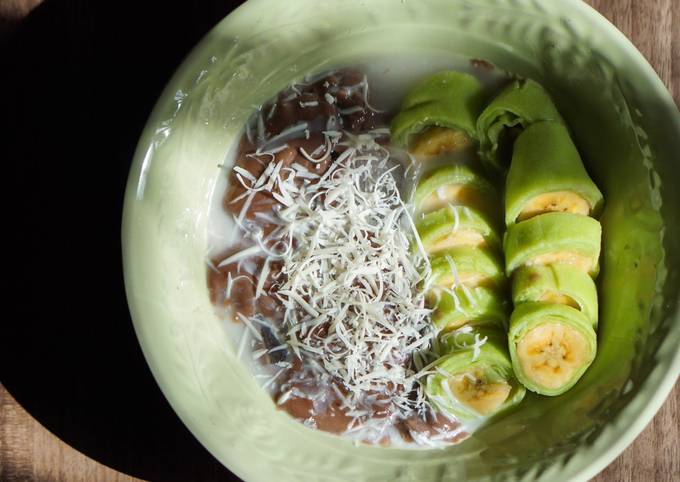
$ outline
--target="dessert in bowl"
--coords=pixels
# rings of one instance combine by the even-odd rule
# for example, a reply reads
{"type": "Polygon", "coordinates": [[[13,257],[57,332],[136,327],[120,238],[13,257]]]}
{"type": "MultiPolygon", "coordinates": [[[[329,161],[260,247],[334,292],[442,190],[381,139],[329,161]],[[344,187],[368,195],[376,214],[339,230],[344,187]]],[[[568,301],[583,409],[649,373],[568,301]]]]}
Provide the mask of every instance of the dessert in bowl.
{"type": "MultiPolygon", "coordinates": [[[[594,475],[631,441],[660,405],[678,374],[677,285],[677,195],[660,180],[672,179],[680,132],[677,109],[653,71],[616,30],[577,1],[550,5],[482,0],[473,2],[332,2],[319,6],[297,1],[293,7],[251,0],[215,27],[184,63],[161,98],[141,140],[127,193],[123,234],[127,290],[137,333],[154,375],[175,410],[202,443],[243,479],[348,480],[436,480],[502,477],[555,480],[594,475]],[[348,292],[367,297],[381,277],[393,298],[377,297],[381,311],[365,314],[365,320],[408,320],[397,330],[362,332],[373,339],[359,343],[342,338],[358,332],[352,324],[300,346],[321,313],[348,321],[348,292]],[[338,403],[324,422],[304,395],[284,363],[320,361],[338,403]],[[578,351],[564,378],[543,377],[525,363],[533,345],[557,337],[578,351]],[[299,270],[315,233],[334,233],[332,255],[313,270],[299,270]],[[266,303],[280,304],[287,330],[275,327],[271,341],[260,330],[266,303]],[[407,361],[388,358],[392,371],[375,362],[379,350],[394,342],[407,361]],[[550,100],[533,115],[539,93],[518,107],[511,98],[535,86],[550,100]],[[307,230],[280,229],[281,237],[267,237],[284,219],[275,204],[288,205],[286,223],[305,221],[307,230]],[[345,228],[370,223],[386,237],[360,240],[345,228]],[[481,310],[484,324],[461,318],[460,302],[481,310]],[[350,271],[355,275],[340,292],[326,287],[350,271]],[[259,216],[244,206],[246,199],[272,209],[259,216]],[[542,235],[526,244],[537,231],[562,242],[574,237],[559,250],[542,235]],[[316,296],[308,290],[317,276],[326,277],[316,296]],[[484,395],[458,403],[482,384],[484,395]],[[386,417],[369,401],[394,407],[386,417]],[[268,243],[290,240],[290,252],[268,243]],[[343,166],[325,185],[317,179],[343,166]],[[304,273],[306,282],[291,283],[292,273],[304,273]],[[243,163],[252,154],[262,172],[243,163]],[[279,163],[268,193],[251,191],[267,185],[279,163]],[[250,289],[252,297],[244,301],[231,298],[250,289]],[[551,159],[541,178],[541,156],[551,159]],[[361,206],[375,214],[363,219],[361,206]],[[366,191],[384,194],[369,200],[366,191]],[[228,268],[241,262],[242,273],[228,268]],[[284,278],[267,280],[281,270],[284,278]]],[[[303,382],[319,388],[320,376],[303,382]]]]}

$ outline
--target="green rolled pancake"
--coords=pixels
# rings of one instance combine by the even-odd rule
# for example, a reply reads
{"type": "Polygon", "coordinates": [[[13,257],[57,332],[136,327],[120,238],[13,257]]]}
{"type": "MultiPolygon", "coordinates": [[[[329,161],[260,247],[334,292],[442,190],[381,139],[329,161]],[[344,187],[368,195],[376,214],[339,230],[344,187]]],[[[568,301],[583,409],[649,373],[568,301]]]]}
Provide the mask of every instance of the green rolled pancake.
{"type": "Polygon", "coordinates": [[[501,247],[500,239],[496,231],[480,212],[465,206],[447,206],[426,215],[415,224],[423,246],[428,254],[433,254],[452,247],[463,246],[488,247],[494,250],[501,247]]]}
{"type": "Polygon", "coordinates": [[[569,212],[596,217],[601,211],[603,203],[603,196],[586,171],[578,151],[572,141],[567,129],[563,124],[555,122],[540,122],[527,127],[519,136],[515,142],[511,165],[507,175],[505,200],[506,222],[508,226],[533,216],[547,212],[569,212]]]}
{"type": "Polygon", "coordinates": [[[512,298],[515,306],[529,302],[542,302],[556,304],[564,304],[575,308],[582,312],[596,330],[598,321],[598,295],[595,283],[591,277],[581,269],[570,265],[556,264],[545,266],[525,266],[516,270],[512,281],[512,298]]]}
{"type": "Polygon", "coordinates": [[[497,256],[489,250],[465,246],[460,246],[442,251],[431,259],[432,274],[430,287],[437,286],[448,289],[453,289],[463,285],[469,288],[480,286],[490,288],[503,287],[506,280],[501,262],[497,256]]]}
{"type": "Polygon", "coordinates": [[[505,338],[499,330],[488,330],[480,329],[467,332],[463,330],[447,333],[440,342],[445,354],[426,369],[436,371],[428,376],[425,385],[425,392],[431,402],[440,410],[448,415],[464,421],[472,421],[490,417],[517,405],[523,398],[526,392],[523,386],[516,379],[508,352],[505,338]]]}
{"type": "Polygon", "coordinates": [[[391,125],[392,139],[396,144],[406,148],[413,145],[414,138],[423,133],[429,128],[443,128],[464,133],[466,138],[477,139],[476,120],[482,108],[485,98],[483,86],[474,76],[460,72],[444,71],[433,75],[423,80],[414,87],[403,100],[400,112],[394,118],[391,125]]]}
{"type": "Polygon", "coordinates": [[[481,213],[489,219],[494,220],[498,218],[500,199],[496,190],[490,182],[467,166],[456,164],[441,167],[433,170],[424,175],[417,185],[413,199],[417,212],[426,214],[453,205],[461,205],[469,207],[481,213]]]}
{"type": "Polygon", "coordinates": [[[529,302],[517,306],[511,316],[508,342],[514,371],[520,381],[527,389],[539,394],[553,396],[562,394],[571,388],[581,377],[595,358],[597,347],[596,334],[590,321],[579,310],[565,305],[529,302]]]}
{"type": "Polygon", "coordinates": [[[515,81],[501,92],[498,96],[489,103],[480,115],[477,121],[477,128],[480,145],[480,156],[494,172],[505,172],[509,158],[505,159],[501,152],[505,146],[506,152],[511,152],[512,136],[512,131],[520,131],[537,122],[549,120],[563,123],[562,118],[548,94],[541,85],[530,79],[515,81]],[[504,142],[511,145],[503,146],[504,142]]]}
{"type": "Polygon", "coordinates": [[[428,304],[433,307],[432,321],[437,328],[441,330],[455,329],[465,325],[491,324],[501,327],[506,327],[508,318],[508,307],[504,297],[500,295],[498,291],[482,287],[469,288],[464,286],[453,289],[444,289],[432,288],[428,294],[428,304]]]}
{"type": "Polygon", "coordinates": [[[569,264],[578,267],[592,276],[596,276],[599,270],[599,259],[601,240],[601,226],[598,221],[590,217],[569,213],[554,212],[539,215],[525,221],[510,226],[506,232],[504,242],[506,266],[506,271],[509,277],[517,268],[523,266],[561,264],[569,264]]]}

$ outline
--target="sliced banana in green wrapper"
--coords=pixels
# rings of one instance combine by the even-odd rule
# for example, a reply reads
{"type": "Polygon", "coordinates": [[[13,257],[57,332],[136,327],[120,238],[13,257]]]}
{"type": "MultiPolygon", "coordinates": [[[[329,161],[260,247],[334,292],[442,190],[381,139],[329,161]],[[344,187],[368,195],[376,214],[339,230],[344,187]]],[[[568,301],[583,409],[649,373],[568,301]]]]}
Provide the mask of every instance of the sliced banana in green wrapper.
{"type": "Polygon", "coordinates": [[[425,129],[422,133],[413,137],[408,150],[413,155],[419,160],[424,161],[451,153],[460,152],[473,146],[473,140],[463,131],[458,129],[445,127],[430,127],[425,129]]]}
{"type": "Polygon", "coordinates": [[[508,342],[514,370],[518,378],[527,389],[539,394],[553,396],[562,394],[571,388],[581,377],[595,358],[597,347],[596,334],[589,319],[577,309],[565,305],[528,302],[516,307],[511,317],[508,342]]]}
{"type": "Polygon", "coordinates": [[[488,247],[495,249],[501,247],[500,239],[496,231],[480,212],[466,206],[448,206],[427,214],[415,224],[423,246],[428,254],[434,254],[443,250],[458,246],[488,247]]]}
{"type": "Polygon", "coordinates": [[[431,259],[432,274],[430,287],[439,287],[447,289],[454,289],[464,285],[470,288],[480,286],[490,288],[499,288],[504,286],[506,280],[501,262],[497,256],[489,250],[467,246],[460,246],[442,251],[431,259]]]}
{"type": "Polygon", "coordinates": [[[428,304],[435,309],[431,317],[435,326],[441,330],[446,330],[458,328],[464,325],[472,325],[489,324],[505,328],[507,324],[509,310],[504,298],[495,290],[482,287],[476,287],[470,288],[464,285],[453,289],[432,288],[428,294],[428,304]]]}
{"type": "Polygon", "coordinates": [[[435,155],[469,146],[477,136],[476,121],[486,98],[482,84],[473,76],[460,72],[444,71],[428,77],[415,86],[403,100],[400,112],[396,115],[391,124],[392,140],[397,144],[408,148],[413,154],[435,155]]]}
{"type": "Polygon", "coordinates": [[[530,79],[515,81],[501,92],[495,99],[490,102],[480,115],[477,121],[477,127],[480,145],[480,155],[493,172],[504,172],[510,159],[513,137],[533,123],[549,120],[563,123],[562,118],[550,97],[541,85],[530,79]]]}
{"type": "Polygon", "coordinates": [[[591,323],[593,327],[597,329],[598,317],[598,295],[595,283],[591,277],[581,269],[574,266],[557,264],[546,266],[525,266],[516,270],[512,281],[512,296],[515,306],[529,302],[541,302],[555,304],[561,304],[573,307],[581,311],[591,323]]]}
{"type": "Polygon", "coordinates": [[[504,245],[506,264],[506,271],[509,277],[518,268],[522,266],[529,266],[559,264],[567,264],[576,266],[592,276],[596,276],[599,270],[599,259],[601,240],[601,224],[596,220],[590,217],[569,213],[556,212],[542,214],[509,227],[505,234],[504,245]]]}
{"type": "Polygon", "coordinates": [[[442,335],[439,344],[444,355],[426,369],[435,372],[427,376],[425,391],[431,402],[443,412],[463,421],[472,421],[490,417],[517,405],[523,398],[526,392],[524,387],[516,379],[508,352],[505,338],[499,329],[473,329],[465,326],[463,329],[452,331],[442,335]]]}
{"type": "Polygon", "coordinates": [[[507,175],[505,201],[506,222],[507,226],[546,212],[568,212],[596,217],[601,212],[604,197],[586,171],[578,151],[571,138],[567,129],[563,124],[554,122],[540,122],[527,127],[515,142],[511,165],[507,175]]]}
{"type": "Polygon", "coordinates": [[[442,166],[426,174],[419,182],[414,194],[414,203],[417,212],[426,214],[453,205],[467,206],[481,213],[489,219],[494,220],[498,218],[498,207],[500,199],[496,190],[491,183],[468,167],[460,164],[442,166]]]}

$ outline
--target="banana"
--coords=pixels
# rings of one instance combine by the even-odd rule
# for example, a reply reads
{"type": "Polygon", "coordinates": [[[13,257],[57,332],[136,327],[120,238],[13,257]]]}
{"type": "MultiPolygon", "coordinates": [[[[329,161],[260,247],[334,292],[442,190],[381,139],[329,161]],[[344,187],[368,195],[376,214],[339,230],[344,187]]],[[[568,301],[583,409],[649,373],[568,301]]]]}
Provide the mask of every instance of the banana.
{"type": "Polygon", "coordinates": [[[445,354],[427,368],[436,372],[428,376],[425,385],[425,391],[429,398],[439,409],[463,421],[477,420],[493,416],[518,404],[523,398],[526,392],[514,375],[504,338],[497,330],[479,330],[450,332],[443,336],[441,345],[445,354]]]}
{"type": "MultiPolygon", "coordinates": [[[[454,133],[446,133],[435,131],[431,135],[435,137],[443,134],[448,140],[443,144],[447,144],[452,140],[456,140],[446,149],[457,148],[466,145],[477,137],[476,121],[485,100],[484,86],[474,77],[460,72],[444,71],[433,75],[418,83],[404,98],[400,112],[396,115],[391,124],[392,139],[396,144],[406,148],[412,145],[415,136],[432,127],[441,127],[451,129],[454,133]]],[[[441,140],[433,144],[439,145],[441,140]]],[[[431,149],[420,147],[426,151],[431,149]]],[[[434,152],[440,149],[434,147],[434,152]]]]}
{"type": "Polygon", "coordinates": [[[491,183],[468,167],[460,164],[444,166],[429,172],[419,182],[414,194],[414,203],[417,212],[425,214],[453,205],[463,205],[480,212],[489,219],[496,221],[498,214],[498,205],[500,201],[496,190],[491,183]]]}
{"type": "Polygon", "coordinates": [[[564,305],[529,302],[517,306],[511,317],[508,340],[513,367],[519,380],[527,389],[540,394],[552,396],[559,395],[570,389],[580,378],[595,358],[597,346],[596,335],[591,323],[580,310],[564,305]]]}
{"type": "Polygon", "coordinates": [[[506,271],[509,277],[517,268],[524,265],[529,266],[559,264],[568,264],[576,266],[594,277],[599,272],[599,260],[601,236],[601,226],[599,222],[592,218],[576,214],[559,212],[542,214],[522,222],[510,226],[506,232],[504,242],[506,262],[506,271]]]}
{"type": "Polygon", "coordinates": [[[473,141],[463,130],[444,127],[428,127],[412,141],[408,151],[417,158],[422,160],[426,160],[446,154],[466,149],[472,146],[473,141]]]}
{"type": "Polygon", "coordinates": [[[527,127],[515,141],[511,164],[507,175],[505,200],[506,222],[507,226],[546,212],[566,212],[597,217],[602,210],[603,196],[586,171],[580,156],[565,126],[556,122],[540,122],[527,127]]]}
{"type": "Polygon", "coordinates": [[[454,378],[450,383],[450,387],[455,397],[465,405],[471,408],[478,413],[485,416],[494,413],[505,401],[508,397],[512,388],[510,384],[502,380],[495,383],[488,382],[485,378],[483,371],[479,370],[474,372],[454,378]]]}
{"type": "Polygon", "coordinates": [[[529,126],[534,123],[548,120],[563,123],[562,118],[549,96],[542,86],[530,79],[515,81],[501,92],[498,96],[489,103],[480,115],[477,121],[477,129],[480,146],[480,156],[490,170],[497,173],[504,173],[508,166],[512,149],[512,138],[529,126]]]}
{"type": "Polygon", "coordinates": [[[434,254],[446,249],[458,246],[488,247],[495,249],[501,247],[500,239],[496,231],[481,214],[465,206],[448,206],[428,214],[415,224],[423,246],[428,254],[434,254]]]}
{"type": "Polygon", "coordinates": [[[567,212],[589,216],[592,212],[590,203],[579,194],[575,192],[566,190],[564,191],[553,191],[539,194],[526,201],[515,220],[513,215],[509,214],[506,223],[510,224],[528,219],[537,215],[549,212],[567,212]]]}
{"type": "Polygon", "coordinates": [[[428,304],[435,309],[431,318],[435,326],[441,330],[449,330],[458,328],[464,325],[472,325],[489,324],[506,328],[508,316],[508,308],[503,298],[496,291],[482,287],[469,288],[465,285],[452,289],[432,288],[428,293],[428,304]]]}
{"type": "Polygon", "coordinates": [[[464,285],[469,288],[473,288],[479,286],[493,288],[502,288],[506,282],[502,266],[497,256],[487,250],[468,246],[459,246],[441,252],[431,259],[431,267],[432,271],[431,280],[432,286],[451,290],[464,285]]]}
{"type": "Polygon", "coordinates": [[[580,310],[596,330],[598,322],[598,296],[595,284],[591,277],[582,270],[574,266],[557,264],[546,266],[527,266],[517,269],[512,279],[512,298],[515,306],[528,302],[541,302],[553,304],[563,304],[580,310]]]}

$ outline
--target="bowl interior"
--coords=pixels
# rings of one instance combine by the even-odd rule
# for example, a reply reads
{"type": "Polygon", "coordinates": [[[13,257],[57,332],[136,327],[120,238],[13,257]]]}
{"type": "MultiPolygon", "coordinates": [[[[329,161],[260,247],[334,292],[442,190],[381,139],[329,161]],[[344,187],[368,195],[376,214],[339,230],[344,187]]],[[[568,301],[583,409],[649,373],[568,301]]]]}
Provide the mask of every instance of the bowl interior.
{"type": "Polygon", "coordinates": [[[507,478],[556,480],[591,477],[613,459],[641,430],[665,398],[680,370],[678,308],[680,253],[680,190],[674,189],[680,149],[680,115],[663,85],[643,58],[610,24],[577,0],[541,3],[527,0],[350,0],[329,2],[250,0],[212,30],[179,69],[160,99],[139,144],[126,195],[123,231],[126,289],[139,340],[156,379],[175,410],[200,441],[231,470],[246,480],[437,480],[507,478]],[[568,121],[588,169],[605,194],[603,260],[599,284],[601,309],[597,359],[576,387],[560,398],[528,396],[519,409],[491,422],[462,444],[443,450],[405,450],[358,446],[344,439],[308,429],[278,410],[236,355],[236,344],[210,306],[206,283],[209,208],[223,164],[252,109],[304,74],[401,54],[425,58],[486,59],[501,69],[540,80],[551,92],[568,121]]]}

